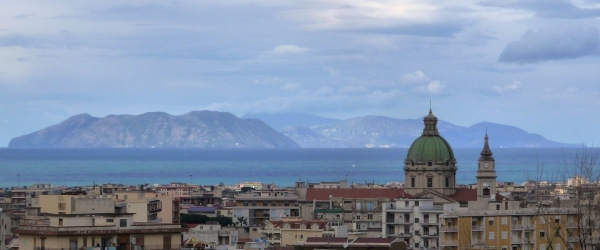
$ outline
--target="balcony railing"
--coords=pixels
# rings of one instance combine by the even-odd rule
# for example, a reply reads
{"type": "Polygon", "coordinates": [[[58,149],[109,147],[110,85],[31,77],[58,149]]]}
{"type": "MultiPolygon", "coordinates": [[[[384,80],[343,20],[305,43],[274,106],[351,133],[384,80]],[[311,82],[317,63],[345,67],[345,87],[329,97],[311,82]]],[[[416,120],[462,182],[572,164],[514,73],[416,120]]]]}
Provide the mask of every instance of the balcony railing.
{"type": "Polygon", "coordinates": [[[402,224],[412,224],[412,222],[401,219],[387,219],[386,221],[387,223],[402,224]]]}
{"type": "Polygon", "coordinates": [[[484,226],[480,225],[472,225],[472,231],[482,231],[484,230],[484,226]]]}
{"type": "Polygon", "coordinates": [[[458,232],[458,228],[455,226],[442,226],[440,229],[441,232],[458,232]]]}

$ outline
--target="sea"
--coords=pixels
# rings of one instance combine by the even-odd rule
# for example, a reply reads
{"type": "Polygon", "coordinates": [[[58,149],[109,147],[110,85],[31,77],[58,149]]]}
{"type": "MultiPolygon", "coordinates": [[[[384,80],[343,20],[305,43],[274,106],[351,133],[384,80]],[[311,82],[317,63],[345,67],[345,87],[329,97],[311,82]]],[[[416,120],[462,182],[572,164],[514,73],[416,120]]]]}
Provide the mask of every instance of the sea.
{"type": "MultiPolygon", "coordinates": [[[[383,184],[404,181],[403,163],[408,149],[403,148],[317,149],[65,149],[24,149],[0,148],[0,187],[27,186],[38,183],[48,183],[58,186],[86,186],[95,184],[114,183],[131,185],[148,184],[167,184],[171,182],[181,182],[210,185],[222,183],[228,185],[249,181],[277,184],[281,187],[293,186],[296,181],[314,182],[347,180],[354,183],[374,183],[383,184]]],[[[565,162],[583,149],[569,148],[493,148],[498,181],[521,183],[529,179],[546,179],[550,181],[562,181],[565,177],[565,162]]],[[[455,156],[458,162],[457,183],[467,184],[476,182],[477,162],[481,149],[454,148],[455,156]]]]}

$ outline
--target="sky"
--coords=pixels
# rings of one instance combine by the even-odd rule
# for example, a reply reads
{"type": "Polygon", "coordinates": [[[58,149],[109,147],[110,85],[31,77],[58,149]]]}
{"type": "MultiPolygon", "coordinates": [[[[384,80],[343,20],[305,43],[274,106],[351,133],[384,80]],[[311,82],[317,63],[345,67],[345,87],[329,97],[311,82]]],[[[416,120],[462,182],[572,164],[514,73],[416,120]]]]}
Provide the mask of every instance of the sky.
{"type": "Polygon", "coordinates": [[[222,1],[32,1],[7,2],[0,9],[0,147],[6,146],[11,138],[30,133],[58,123],[74,115],[86,113],[99,117],[115,114],[140,114],[157,110],[177,115],[196,110],[226,111],[241,116],[247,113],[301,112],[341,119],[370,115],[380,115],[397,118],[417,118],[428,114],[430,99],[434,113],[439,119],[463,126],[485,121],[516,126],[555,141],[595,145],[600,143],[600,34],[600,0],[516,0],[496,1],[382,0],[222,1]]]}

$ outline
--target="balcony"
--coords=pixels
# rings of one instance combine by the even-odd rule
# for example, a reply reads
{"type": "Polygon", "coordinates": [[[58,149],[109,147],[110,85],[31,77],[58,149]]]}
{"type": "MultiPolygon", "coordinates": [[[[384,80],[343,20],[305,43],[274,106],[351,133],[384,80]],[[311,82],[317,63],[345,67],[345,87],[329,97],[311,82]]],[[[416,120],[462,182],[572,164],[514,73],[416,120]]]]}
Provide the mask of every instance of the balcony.
{"type": "Polygon", "coordinates": [[[457,240],[450,240],[440,239],[439,241],[439,245],[443,247],[444,246],[457,246],[459,245],[457,240]]]}
{"type": "Polygon", "coordinates": [[[391,224],[396,224],[407,225],[412,224],[412,222],[401,219],[388,219],[387,218],[386,223],[391,224]]]}
{"type": "Polygon", "coordinates": [[[433,220],[422,220],[424,221],[420,224],[427,225],[438,225],[438,222],[437,222],[433,220]]]}
{"type": "Polygon", "coordinates": [[[518,231],[523,230],[524,228],[524,226],[522,225],[515,224],[511,225],[511,230],[518,231]]]}
{"type": "Polygon", "coordinates": [[[579,225],[573,222],[568,222],[566,226],[568,228],[578,228],[579,226],[579,225]]]}
{"type": "Polygon", "coordinates": [[[523,244],[524,242],[524,240],[522,238],[516,237],[513,235],[514,236],[510,238],[512,238],[511,240],[511,244],[523,244]]]}
{"type": "Polygon", "coordinates": [[[403,233],[399,234],[391,234],[387,236],[398,238],[410,238],[414,235],[411,233],[403,233]]]}
{"type": "Polygon", "coordinates": [[[231,233],[231,231],[225,230],[219,230],[218,233],[219,236],[229,236],[231,233]]]}
{"type": "Polygon", "coordinates": [[[566,240],[568,242],[577,242],[579,241],[578,237],[574,236],[568,236],[566,240]]]}
{"type": "Polygon", "coordinates": [[[439,234],[438,234],[434,232],[426,232],[428,233],[423,233],[425,234],[421,235],[421,237],[426,238],[435,238],[439,237],[439,234]]]}
{"type": "Polygon", "coordinates": [[[484,231],[484,226],[480,225],[472,225],[472,231],[484,231]]]}
{"type": "Polygon", "coordinates": [[[440,229],[441,232],[458,232],[458,228],[455,226],[442,226],[440,229]]]}
{"type": "Polygon", "coordinates": [[[487,245],[487,244],[484,239],[478,238],[472,238],[471,240],[471,244],[474,246],[480,246],[487,245]]]}

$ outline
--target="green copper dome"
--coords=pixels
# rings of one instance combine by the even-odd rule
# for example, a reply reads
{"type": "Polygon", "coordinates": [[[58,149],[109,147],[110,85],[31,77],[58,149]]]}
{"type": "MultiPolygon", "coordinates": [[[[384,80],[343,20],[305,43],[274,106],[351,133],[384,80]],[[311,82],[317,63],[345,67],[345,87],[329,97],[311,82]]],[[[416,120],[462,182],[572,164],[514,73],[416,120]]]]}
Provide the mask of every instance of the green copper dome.
{"type": "Polygon", "coordinates": [[[431,109],[428,115],[424,119],[424,127],[422,135],[414,141],[409,150],[405,162],[408,164],[413,161],[415,163],[419,162],[423,163],[431,161],[433,164],[438,163],[445,163],[454,164],[455,162],[453,151],[448,142],[438,134],[437,123],[438,119],[433,115],[431,109]]]}
{"type": "Polygon", "coordinates": [[[455,160],[452,148],[449,144],[445,139],[438,135],[423,135],[415,140],[411,146],[409,150],[406,159],[407,164],[412,161],[419,162],[423,162],[432,161],[433,163],[438,162],[446,162],[448,159],[451,163],[455,160]]]}

